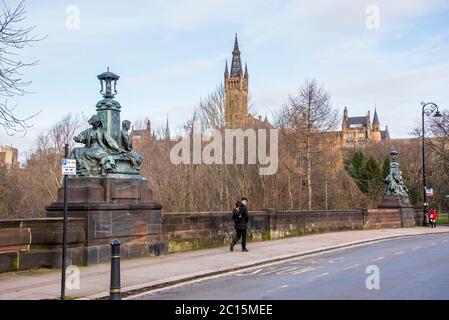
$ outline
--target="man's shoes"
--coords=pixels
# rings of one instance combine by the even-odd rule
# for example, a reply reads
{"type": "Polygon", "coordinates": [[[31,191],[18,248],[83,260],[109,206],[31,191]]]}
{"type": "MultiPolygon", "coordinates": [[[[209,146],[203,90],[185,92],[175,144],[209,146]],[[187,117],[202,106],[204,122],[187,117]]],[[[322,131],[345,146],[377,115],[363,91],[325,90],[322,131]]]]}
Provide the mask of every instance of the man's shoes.
{"type": "Polygon", "coordinates": [[[244,249],[243,247],[242,252],[249,252],[249,250],[245,248],[244,249]]]}
{"type": "Polygon", "coordinates": [[[231,242],[230,247],[230,251],[233,252],[234,244],[235,243],[231,242]]]}

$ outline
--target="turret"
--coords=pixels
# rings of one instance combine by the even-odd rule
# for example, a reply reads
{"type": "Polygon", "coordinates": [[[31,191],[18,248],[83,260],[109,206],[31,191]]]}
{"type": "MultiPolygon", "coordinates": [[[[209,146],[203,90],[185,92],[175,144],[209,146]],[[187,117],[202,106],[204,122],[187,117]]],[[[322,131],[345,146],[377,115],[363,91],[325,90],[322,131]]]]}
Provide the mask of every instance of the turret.
{"type": "Polygon", "coordinates": [[[377,141],[381,141],[382,139],[382,135],[380,127],[380,125],[377,112],[377,108],[375,108],[374,119],[373,117],[372,128],[372,136],[373,140],[377,141]]]}
{"type": "Polygon", "coordinates": [[[377,109],[375,109],[375,110],[372,126],[373,130],[379,130],[380,132],[380,123],[378,118],[377,109]]]}
{"type": "Polygon", "coordinates": [[[229,74],[227,61],[226,59],[225,68],[224,77],[226,80],[229,76],[229,74]]]}
{"type": "Polygon", "coordinates": [[[243,72],[241,63],[240,52],[238,43],[237,34],[235,36],[234,48],[232,54],[233,55],[231,67],[231,72],[230,77],[236,77],[243,76],[243,72]]]}
{"type": "Polygon", "coordinates": [[[346,106],[345,105],[343,115],[342,128],[343,132],[348,126],[348,110],[346,106]]]}
{"type": "Polygon", "coordinates": [[[164,138],[165,140],[170,141],[170,131],[169,126],[168,115],[166,121],[166,126],[164,134],[164,138]]]}

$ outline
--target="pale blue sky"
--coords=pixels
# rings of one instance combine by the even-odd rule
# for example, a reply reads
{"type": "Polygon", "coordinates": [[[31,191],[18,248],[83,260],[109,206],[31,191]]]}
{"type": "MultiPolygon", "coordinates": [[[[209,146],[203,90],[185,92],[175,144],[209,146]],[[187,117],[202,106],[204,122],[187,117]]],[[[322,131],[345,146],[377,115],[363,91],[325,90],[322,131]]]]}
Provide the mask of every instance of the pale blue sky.
{"type": "Polygon", "coordinates": [[[434,101],[444,107],[449,105],[449,1],[437,0],[357,0],[285,1],[241,0],[130,1],[27,0],[28,24],[37,26],[36,32],[49,38],[22,52],[24,60],[40,59],[40,65],[25,71],[24,78],[34,81],[30,89],[37,93],[14,99],[20,115],[43,111],[33,122],[34,126],[25,137],[18,136],[10,137],[0,131],[0,144],[13,144],[23,151],[31,148],[38,133],[47,128],[68,113],[84,113],[87,117],[95,112],[95,104],[100,99],[97,75],[110,66],[110,70],[120,75],[117,100],[122,104],[122,118],[138,121],[149,117],[156,128],[163,125],[167,116],[173,129],[190,117],[197,102],[222,83],[225,60],[230,61],[235,32],[238,33],[243,62],[247,60],[250,76],[250,93],[255,110],[263,116],[279,108],[306,78],[315,78],[329,90],[334,106],[341,110],[347,105],[351,116],[363,115],[376,104],[382,128],[388,123],[393,138],[407,137],[420,115],[420,100],[434,101]],[[72,31],[66,28],[66,7],[75,4],[80,11],[80,28],[72,31]],[[380,16],[380,30],[371,30],[366,27],[367,5],[378,5],[380,16]]]}

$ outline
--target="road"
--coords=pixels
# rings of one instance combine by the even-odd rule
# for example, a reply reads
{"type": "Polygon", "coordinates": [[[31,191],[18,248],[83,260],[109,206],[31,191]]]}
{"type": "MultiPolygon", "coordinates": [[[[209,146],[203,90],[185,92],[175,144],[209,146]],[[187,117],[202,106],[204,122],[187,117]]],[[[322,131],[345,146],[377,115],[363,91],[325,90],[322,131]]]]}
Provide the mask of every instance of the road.
{"type": "MultiPolygon", "coordinates": [[[[130,298],[147,300],[162,299],[176,300],[185,299],[200,300],[205,299],[209,300],[220,299],[227,300],[294,299],[449,299],[449,233],[437,235],[415,236],[385,241],[357,247],[295,259],[284,262],[258,267],[185,284],[161,289],[141,294],[130,298]],[[368,289],[366,283],[369,276],[368,285],[373,289],[368,289]],[[379,279],[378,286],[376,280],[377,274],[379,279]]],[[[229,254],[246,254],[237,251],[229,254]]]]}

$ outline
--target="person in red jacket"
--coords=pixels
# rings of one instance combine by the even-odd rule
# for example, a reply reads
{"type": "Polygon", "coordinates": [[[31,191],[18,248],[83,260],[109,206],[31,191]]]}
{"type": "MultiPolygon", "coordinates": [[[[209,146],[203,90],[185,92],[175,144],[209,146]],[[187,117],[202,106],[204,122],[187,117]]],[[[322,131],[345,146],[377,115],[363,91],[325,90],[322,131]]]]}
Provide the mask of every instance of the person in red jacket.
{"type": "Polygon", "coordinates": [[[429,220],[431,228],[436,228],[437,213],[436,209],[431,209],[429,212],[429,220]]]}

